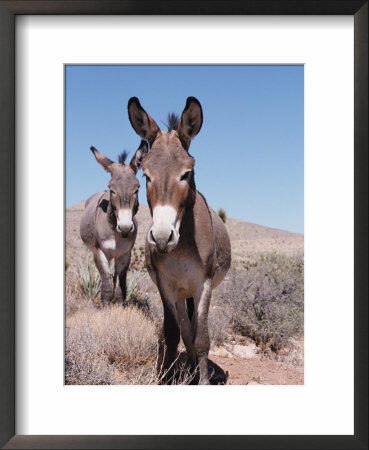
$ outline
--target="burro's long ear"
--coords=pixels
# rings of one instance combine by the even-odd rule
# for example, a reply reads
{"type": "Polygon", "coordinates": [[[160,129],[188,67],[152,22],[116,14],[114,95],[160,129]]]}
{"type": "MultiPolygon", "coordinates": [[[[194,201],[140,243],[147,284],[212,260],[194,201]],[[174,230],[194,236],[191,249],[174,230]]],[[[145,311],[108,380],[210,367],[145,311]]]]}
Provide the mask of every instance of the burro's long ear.
{"type": "Polygon", "coordinates": [[[115,163],[108,158],[97,150],[96,148],[92,146],[90,149],[93,153],[98,163],[108,172],[112,173],[113,168],[115,163]]]}
{"type": "Polygon", "coordinates": [[[142,162],[144,158],[148,152],[148,145],[146,141],[142,140],[139,147],[136,151],[130,162],[130,165],[132,169],[133,169],[135,173],[138,171],[141,166],[142,162]]]}
{"type": "Polygon", "coordinates": [[[201,128],[203,121],[203,117],[202,108],[200,102],[194,97],[188,97],[186,103],[185,107],[183,112],[177,129],[178,135],[184,147],[188,150],[191,141],[199,132],[201,128]]]}
{"type": "Polygon", "coordinates": [[[137,97],[131,97],[128,103],[128,111],[129,119],[133,128],[140,137],[148,140],[151,145],[160,130],[155,122],[146,112],[142,107],[137,97]]]}

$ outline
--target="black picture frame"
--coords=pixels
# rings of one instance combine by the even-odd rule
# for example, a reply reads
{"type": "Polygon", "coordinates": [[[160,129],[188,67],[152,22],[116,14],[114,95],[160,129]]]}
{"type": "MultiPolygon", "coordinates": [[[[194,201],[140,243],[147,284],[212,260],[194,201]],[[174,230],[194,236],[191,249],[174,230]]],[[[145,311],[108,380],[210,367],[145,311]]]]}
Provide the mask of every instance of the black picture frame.
{"type": "Polygon", "coordinates": [[[0,445],[7,449],[60,449],[93,449],[97,448],[122,449],[218,449],[222,448],[235,449],[368,449],[368,443],[368,125],[368,0],[187,0],[183,2],[172,2],[168,0],[72,0],[14,1],[0,1],[0,187],[3,198],[0,219],[0,297],[0,445]],[[15,436],[15,326],[15,295],[16,289],[15,266],[15,195],[16,191],[15,162],[15,17],[20,14],[139,14],[155,15],[159,14],[252,15],[343,15],[354,15],[354,82],[354,116],[355,121],[354,140],[355,191],[354,206],[354,250],[354,301],[355,313],[354,414],[354,435],[344,436],[251,436],[247,435],[217,436],[51,436],[15,436]]]}

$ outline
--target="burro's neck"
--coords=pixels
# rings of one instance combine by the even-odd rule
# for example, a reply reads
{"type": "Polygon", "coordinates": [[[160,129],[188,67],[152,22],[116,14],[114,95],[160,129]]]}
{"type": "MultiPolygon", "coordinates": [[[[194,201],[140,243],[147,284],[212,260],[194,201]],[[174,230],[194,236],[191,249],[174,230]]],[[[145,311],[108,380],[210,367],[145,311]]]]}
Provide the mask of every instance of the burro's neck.
{"type": "Polygon", "coordinates": [[[180,237],[178,242],[177,247],[181,248],[185,246],[193,246],[194,242],[196,223],[195,217],[194,206],[187,209],[184,214],[181,223],[179,230],[180,237]]]}
{"type": "Polygon", "coordinates": [[[180,236],[178,244],[180,249],[184,246],[197,248],[199,252],[206,249],[207,254],[212,252],[213,246],[213,233],[212,222],[209,208],[203,195],[197,191],[196,192],[195,201],[192,208],[189,208],[185,213],[182,220],[179,232],[180,236]]]}

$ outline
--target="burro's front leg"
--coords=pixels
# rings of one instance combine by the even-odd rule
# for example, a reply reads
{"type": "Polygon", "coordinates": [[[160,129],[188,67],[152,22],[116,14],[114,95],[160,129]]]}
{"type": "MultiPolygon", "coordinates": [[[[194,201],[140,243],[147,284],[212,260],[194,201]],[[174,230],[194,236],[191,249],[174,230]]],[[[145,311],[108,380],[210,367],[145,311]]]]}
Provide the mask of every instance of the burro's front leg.
{"type": "Polygon", "coordinates": [[[177,306],[178,321],[180,329],[181,336],[184,344],[186,348],[188,361],[190,365],[192,371],[195,371],[197,363],[195,350],[194,345],[190,319],[189,318],[188,311],[186,308],[186,299],[182,298],[177,301],[176,308],[177,306]]]}
{"type": "Polygon", "coordinates": [[[158,286],[163,305],[164,319],[163,330],[162,334],[159,338],[158,370],[158,374],[161,379],[161,381],[167,384],[173,382],[173,378],[175,373],[175,363],[177,356],[177,350],[180,339],[180,330],[178,322],[178,317],[176,307],[176,300],[175,293],[171,286],[163,280],[158,286]]]}
{"type": "Polygon", "coordinates": [[[129,266],[131,257],[131,253],[130,251],[120,256],[115,259],[115,268],[114,281],[115,297],[117,302],[122,303],[126,300],[127,290],[127,282],[126,284],[127,273],[129,266]]]}
{"type": "Polygon", "coordinates": [[[110,276],[110,262],[104,253],[100,248],[96,248],[93,250],[94,260],[97,268],[98,268],[101,278],[101,300],[104,305],[109,303],[112,299],[113,295],[113,291],[110,276]]]}
{"type": "Polygon", "coordinates": [[[197,319],[197,329],[195,341],[195,348],[198,360],[198,364],[200,373],[200,377],[199,384],[209,384],[208,361],[208,355],[210,347],[210,342],[208,328],[208,315],[211,298],[212,288],[212,283],[210,278],[204,282],[198,302],[197,319]]]}

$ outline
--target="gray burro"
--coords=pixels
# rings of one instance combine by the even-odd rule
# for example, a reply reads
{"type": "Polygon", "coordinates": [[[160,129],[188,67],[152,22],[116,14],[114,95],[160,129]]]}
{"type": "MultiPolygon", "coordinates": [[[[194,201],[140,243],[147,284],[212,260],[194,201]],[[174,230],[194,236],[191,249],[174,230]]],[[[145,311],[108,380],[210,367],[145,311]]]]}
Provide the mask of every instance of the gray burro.
{"type": "Polygon", "coordinates": [[[179,341],[182,336],[192,370],[199,368],[199,384],[211,384],[211,364],[208,360],[210,343],[208,328],[208,314],[212,291],[224,278],[230,266],[231,260],[231,248],[229,236],[223,223],[216,213],[209,207],[204,196],[196,190],[194,176],[195,159],[189,154],[190,141],[200,132],[203,119],[202,108],[198,100],[192,96],[188,98],[183,112],[176,126],[165,131],[160,130],[156,123],[145,111],[137,98],[133,96],[128,103],[128,111],[130,122],[138,135],[149,142],[150,150],[142,162],[142,167],[146,180],[147,198],[153,221],[146,238],[145,255],[148,272],[159,290],[164,308],[164,320],[163,339],[159,348],[158,369],[163,375],[164,382],[171,382],[175,374],[175,362],[179,341]]]}
{"type": "Polygon", "coordinates": [[[137,221],[135,217],[138,209],[138,190],[140,185],[135,175],[148,149],[146,141],[142,142],[129,164],[124,164],[127,155],[124,151],[119,157],[119,163],[113,162],[94,147],[90,147],[96,159],[106,171],[112,175],[108,184],[109,190],[96,193],[87,200],[80,224],[80,235],[85,245],[92,251],[95,263],[101,276],[102,285],[101,290],[101,299],[104,304],[108,304],[115,297],[118,302],[124,302],[126,295],[126,279],[131,257],[131,251],[137,237],[137,221]],[[110,263],[113,258],[115,263],[114,277],[112,287],[110,272],[110,263]]]}

